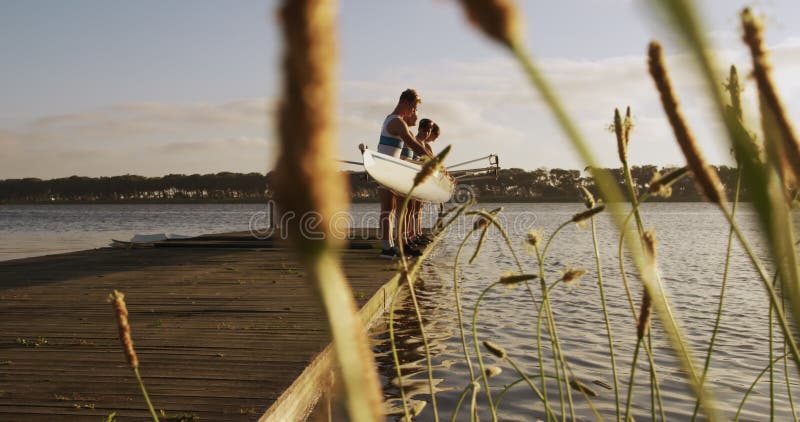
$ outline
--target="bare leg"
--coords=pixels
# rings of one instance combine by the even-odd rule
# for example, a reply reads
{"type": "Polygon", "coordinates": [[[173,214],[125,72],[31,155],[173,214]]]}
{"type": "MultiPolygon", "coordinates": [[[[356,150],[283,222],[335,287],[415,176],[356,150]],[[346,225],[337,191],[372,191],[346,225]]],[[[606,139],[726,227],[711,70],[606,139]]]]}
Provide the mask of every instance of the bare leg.
{"type": "Polygon", "coordinates": [[[407,243],[415,236],[416,222],[415,218],[416,214],[416,209],[418,201],[411,199],[409,203],[405,213],[402,217],[404,220],[404,233],[402,233],[402,242],[407,243]]]}
{"type": "Polygon", "coordinates": [[[418,227],[419,223],[419,212],[421,209],[421,202],[414,200],[410,208],[409,226],[411,227],[409,235],[409,238],[412,239],[419,235],[418,227]]]}
{"type": "Polygon", "coordinates": [[[416,215],[416,233],[418,236],[422,235],[423,231],[422,230],[422,216],[425,203],[424,203],[420,201],[418,204],[416,215]]]}
{"type": "Polygon", "coordinates": [[[379,235],[383,243],[385,249],[394,245],[392,233],[393,233],[393,227],[392,227],[397,204],[396,196],[390,191],[385,189],[379,188],[378,191],[381,208],[379,226],[380,226],[379,235]]]}

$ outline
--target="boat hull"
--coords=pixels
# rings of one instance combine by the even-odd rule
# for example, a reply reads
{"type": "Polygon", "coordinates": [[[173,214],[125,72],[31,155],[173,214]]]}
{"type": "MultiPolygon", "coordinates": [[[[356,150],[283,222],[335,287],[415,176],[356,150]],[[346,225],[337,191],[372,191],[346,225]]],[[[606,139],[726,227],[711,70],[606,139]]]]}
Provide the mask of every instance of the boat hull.
{"type": "MultiPolygon", "coordinates": [[[[406,196],[412,189],[415,176],[421,170],[421,165],[395,158],[391,156],[365,149],[363,153],[363,166],[367,173],[381,185],[400,195],[406,196]]],[[[443,203],[449,201],[455,188],[455,181],[441,171],[437,171],[416,187],[411,194],[412,198],[431,203],[443,203]]]]}

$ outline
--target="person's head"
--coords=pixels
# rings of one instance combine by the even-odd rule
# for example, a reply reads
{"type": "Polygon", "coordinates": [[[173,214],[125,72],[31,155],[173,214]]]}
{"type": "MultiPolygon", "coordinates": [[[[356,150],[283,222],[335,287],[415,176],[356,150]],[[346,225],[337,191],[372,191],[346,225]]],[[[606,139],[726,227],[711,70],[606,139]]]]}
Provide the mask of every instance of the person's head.
{"type": "Polygon", "coordinates": [[[440,128],[438,124],[431,122],[431,132],[429,138],[428,137],[428,142],[432,142],[436,140],[439,137],[440,133],[440,128]]]}
{"type": "Polygon", "coordinates": [[[408,112],[404,114],[400,114],[403,120],[406,124],[406,125],[410,127],[416,125],[418,116],[417,112],[415,107],[408,112]]]}
{"type": "MultiPolygon", "coordinates": [[[[397,114],[398,114],[405,118],[406,115],[411,114],[416,114],[417,105],[421,103],[421,99],[417,93],[414,89],[407,89],[401,93],[396,110],[397,114]]],[[[416,122],[416,115],[413,120],[416,122]]]]}
{"type": "Polygon", "coordinates": [[[432,126],[433,122],[430,119],[424,118],[419,121],[417,138],[423,141],[428,140],[431,134],[432,126]]]}

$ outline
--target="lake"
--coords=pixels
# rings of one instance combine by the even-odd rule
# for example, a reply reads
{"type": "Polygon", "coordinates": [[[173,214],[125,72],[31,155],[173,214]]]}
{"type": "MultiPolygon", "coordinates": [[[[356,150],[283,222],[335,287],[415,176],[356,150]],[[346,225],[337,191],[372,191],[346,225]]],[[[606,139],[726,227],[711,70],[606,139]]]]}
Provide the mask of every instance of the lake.
{"type": "MultiPolygon", "coordinates": [[[[0,205],[0,260],[103,247],[113,238],[125,241],[137,233],[174,233],[187,235],[248,230],[251,220],[256,221],[266,207],[258,204],[128,204],[120,205],[0,205]]],[[[725,259],[728,228],[718,209],[706,203],[656,203],[643,206],[644,225],[655,230],[658,243],[658,265],[673,311],[694,351],[700,369],[715,320],[725,259]]],[[[574,283],[557,286],[551,293],[551,308],[566,360],[575,377],[597,394],[591,405],[607,420],[615,420],[615,394],[603,386],[613,386],[608,340],[599,293],[591,228],[569,224],[553,241],[545,261],[545,274],[549,283],[557,280],[566,268],[586,269],[588,273],[574,283]]],[[[767,299],[757,274],[738,243],[734,243],[722,322],[708,379],[724,419],[732,419],[746,391],[769,362],[769,325],[767,299]]],[[[453,264],[459,245],[472,229],[472,220],[466,219],[456,224],[423,267],[418,294],[431,348],[440,418],[449,420],[459,396],[470,383],[454,306],[453,264]]],[[[531,377],[539,374],[536,340],[537,310],[524,286],[512,288],[498,287],[488,292],[481,303],[476,327],[479,341],[488,340],[504,347],[514,361],[531,377]]],[[[636,340],[636,327],[621,277],[617,251],[618,235],[607,216],[601,214],[596,220],[605,295],[612,331],[623,407],[636,340]]],[[[469,354],[476,366],[471,320],[476,300],[486,287],[517,267],[500,233],[492,228],[474,263],[467,264],[478,243],[478,234],[470,236],[459,261],[458,274],[469,354]]],[[[576,204],[480,204],[478,208],[504,207],[502,218],[525,272],[539,274],[536,260],[523,244],[529,229],[540,228],[546,237],[584,207],[576,204]]],[[[417,420],[433,420],[424,355],[415,315],[405,299],[399,306],[396,318],[399,354],[403,363],[403,383],[410,399],[427,403],[417,420]]],[[[654,321],[652,346],[666,418],[681,421],[690,418],[695,404],[682,371],[665,343],[659,323],[654,321]]],[[[546,418],[541,403],[525,383],[518,383],[505,392],[497,409],[501,419],[526,421],[546,418]]],[[[385,324],[379,324],[372,331],[389,410],[400,408],[399,392],[385,324]]],[[[638,421],[652,418],[647,357],[641,352],[637,365],[632,411],[638,421]]],[[[769,370],[745,404],[740,420],[763,420],[770,416],[769,370]]],[[[777,420],[792,419],[782,360],[775,367],[774,413],[777,420]]],[[[502,367],[502,373],[490,379],[493,398],[519,378],[513,368],[481,349],[485,365],[502,367]]],[[[752,209],[741,207],[737,219],[757,251],[764,251],[752,209]]],[[[356,225],[377,225],[377,204],[354,204],[351,214],[356,225]]],[[[581,394],[572,390],[576,418],[584,420],[597,419],[581,394]]],[[[641,286],[629,261],[625,264],[637,313],[641,297],[641,286]]],[[[547,383],[551,407],[561,412],[557,384],[547,383]]],[[[482,420],[490,420],[483,387],[476,397],[482,420]]],[[[789,374],[791,391],[798,392],[797,368],[789,361],[789,374]]],[[[547,373],[553,370],[548,337],[543,337],[547,373]]],[[[455,418],[467,421],[470,395],[455,418]]],[[[775,358],[783,354],[783,342],[775,342],[775,358]]],[[[537,280],[532,285],[536,299],[542,297],[537,280]]],[[[427,220],[435,219],[435,211],[429,210],[427,220]]]]}

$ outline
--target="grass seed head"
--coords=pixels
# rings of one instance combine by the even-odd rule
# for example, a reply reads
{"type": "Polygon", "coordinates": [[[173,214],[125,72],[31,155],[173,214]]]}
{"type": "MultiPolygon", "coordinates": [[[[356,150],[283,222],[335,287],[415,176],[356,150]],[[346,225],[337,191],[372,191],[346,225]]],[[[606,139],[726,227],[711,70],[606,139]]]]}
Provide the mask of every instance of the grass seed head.
{"type": "Polygon", "coordinates": [[[605,204],[599,204],[592,208],[577,214],[572,217],[571,221],[575,223],[580,223],[593,217],[601,212],[605,209],[605,204]]]}
{"type": "Polygon", "coordinates": [[[507,356],[506,352],[504,348],[490,341],[484,341],[483,343],[486,348],[494,355],[499,358],[503,359],[507,357],[507,356]]]}
{"type": "Polygon", "coordinates": [[[493,377],[501,374],[502,372],[502,368],[495,366],[491,366],[487,368],[486,367],[485,373],[487,377],[493,377]]]}
{"type": "Polygon", "coordinates": [[[731,106],[737,119],[741,120],[743,116],[741,101],[741,93],[743,90],[739,82],[738,72],[736,66],[731,64],[729,72],[729,77],[724,86],[729,93],[731,100],[731,106]]]}
{"type": "Polygon", "coordinates": [[[652,303],[650,295],[644,290],[640,309],[639,318],[637,322],[637,338],[640,339],[644,338],[649,333],[650,325],[650,317],[652,309],[652,303]]]}
{"type": "Polygon", "coordinates": [[[643,239],[645,247],[645,251],[647,252],[649,258],[655,261],[657,257],[656,247],[657,243],[655,233],[653,229],[643,232],[643,239]]]}
{"type": "MultiPolygon", "coordinates": [[[[488,217],[484,215],[479,214],[474,222],[473,227],[474,230],[478,230],[484,228],[490,224],[492,220],[488,217]]],[[[487,212],[483,211],[484,212],[492,217],[496,217],[503,209],[503,207],[498,207],[487,212]]]]}
{"type": "Polygon", "coordinates": [[[758,88],[762,112],[762,129],[764,133],[766,147],[788,191],[800,183],[800,142],[783,105],[771,76],[771,70],[766,49],[764,47],[764,33],[762,19],[756,18],[748,7],[741,12],[741,18],[743,29],[743,39],[749,48],[751,53],[753,68],[753,75],[758,88]]]}
{"type": "Polygon", "coordinates": [[[590,397],[596,397],[597,393],[593,390],[578,380],[573,378],[569,383],[571,387],[575,390],[583,393],[590,397]]]}
{"type": "Polygon", "coordinates": [[[282,211],[302,216],[316,216],[314,232],[320,236],[304,236],[306,228],[301,225],[309,219],[293,219],[285,225],[286,234],[300,244],[300,252],[310,254],[329,245],[339,245],[345,240],[341,234],[348,228],[339,226],[344,220],[334,217],[347,210],[350,196],[349,187],[334,157],[337,143],[338,123],[335,110],[338,91],[336,74],[338,49],[335,34],[335,7],[332,2],[286,1],[278,12],[282,23],[284,43],[283,62],[283,88],[277,116],[280,150],[274,177],[275,197],[282,211]]]}
{"type": "Polygon", "coordinates": [[[538,247],[541,242],[542,238],[542,230],[540,229],[533,229],[528,231],[526,240],[528,244],[534,247],[538,247]]]}
{"type": "Polygon", "coordinates": [[[686,174],[689,171],[687,166],[671,171],[663,176],[656,172],[649,183],[648,192],[652,195],[665,197],[666,198],[671,196],[672,190],[671,185],[686,174]]]}
{"type": "Polygon", "coordinates": [[[444,160],[449,153],[452,145],[448,145],[436,156],[430,159],[426,159],[420,170],[415,177],[414,181],[414,185],[417,186],[424,182],[425,180],[441,168],[444,160]]]}
{"type": "Polygon", "coordinates": [[[625,141],[626,149],[629,144],[630,140],[630,132],[632,131],[634,124],[632,118],[630,105],[626,109],[626,114],[625,118],[623,122],[623,133],[625,141]]]}
{"type": "Polygon", "coordinates": [[[681,113],[669,79],[664,61],[661,44],[653,40],[649,46],[648,53],[649,57],[648,63],[650,73],[660,95],[663,108],[667,116],[675,136],[689,167],[694,175],[697,183],[703,193],[710,201],[718,204],[722,203],[724,196],[719,178],[715,170],[707,164],[700,151],[694,138],[681,113]]]}
{"type": "Polygon", "coordinates": [[[484,32],[490,38],[509,48],[513,48],[518,44],[521,24],[521,19],[513,2],[509,0],[460,0],[470,22],[474,24],[484,32]]]}
{"type": "Polygon", "coordinates": [[[627,163],[627,143],[624,136],[622,119],[619,110],[615,108],[614,115],[614,121],[613,126],[614,132],[617,142],[618,152],[619,158],[621,163],[627,163]]]}
{"type": "Polygon", "coordinates": [[[583,201],[587,209],[591,209],[592,208],[596,205],[596,201],[592,193],[584,186],[580,186],[579,188],[580,188],[582,195],[583,201]]]}
{"type": "Polygon", "coordinates": [[[584,269],[580,269],[566,268],[562,275],[561,282],[565,284],[569,284],[577,280],[584,275],[588,273],[588,271],[584,269]]]}
{"type": "Polygon", "coordinates": [[[520,283],[526,281],[533,280],[538,278],[538,276],[533,274],[516,274],[514,275],[505,275],[500,278],[499,283],[500,283],[506,286],[512,286],[520,283]]]}
{"type": "MultiPolygon", "coordinates": [[[[650,322],[652,310],[652,301],[650,296],[646,289],[643,292],[642,302],[640,309],[639,318],[637,322],[637,335],[640,340],[648,334],[650,327],[650,322]]],[[[657,256],[656,249],[657,244],[654,230],[647,230],[642,236],[647,259],[648,261],[648,265],[656,265],[656,260],[657,256]]]]}
{"type": "Polygon", "coordinates": [[[115,313],[115,317],[117,322],[120,341],[127,360],[132,368],[138,368],[139,364],[138,358],[135,351],[131,334],[130,326],[128,320],[128,312],[124,298],[124,294],[116,290],[108,296],[109,303],[111,303],[115,313]]]}

